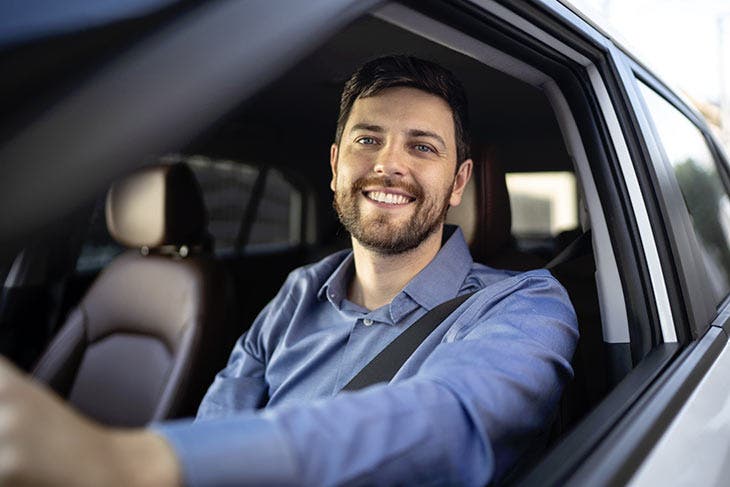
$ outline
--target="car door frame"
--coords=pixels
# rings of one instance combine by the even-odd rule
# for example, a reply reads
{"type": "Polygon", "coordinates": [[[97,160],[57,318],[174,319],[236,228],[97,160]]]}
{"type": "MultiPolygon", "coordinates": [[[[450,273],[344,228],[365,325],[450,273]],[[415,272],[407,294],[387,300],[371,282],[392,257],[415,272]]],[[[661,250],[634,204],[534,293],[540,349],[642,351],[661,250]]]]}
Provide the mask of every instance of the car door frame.
{"type": "Polygon", "coordinates": [[[689,314],[692,340],[603,441],[600,446],[569,479],[568,485],[623,484],[629,482],[649,456],[656,445],[687,406],[687,402],[703,381],[717,359],[728,346],[727,331],[730,327],[730,305],[726,297],[719,305],[708,298],[714,294],[703,276],[699,245],[677,181],[660,143],[654,124],[639,89],[639,81],[654,90],[692,123],[700,131],[717,163],[724,185],[728,187],[728,167],[702,119],[670,89],[642,65],[615,46],[614,53],[621,67],[620,73],[627,90],[649,158],[647,169],[655,184],[651,187],[656,193],[662,205],[669,235],[677,271],[681,278],[684,302],[689,314]]]}
{"type": "MultiPolygon", "coordinates": [[[[688,331],[679,323],[675,323],[680,340],[673,346],[675,350],[656,372],[655,377],[647,383],[633,406],[627,409],[588,455],[568,468],[560,465],[561,455],[556,451],[524,481],[528,485],[615,485],[628,483],[672,423],[722,352],[728,345],[727,332],[730,322],[727,299],[718,310],[706,297],[712,295],[702,277],[701,267],[696,259],[699,249],[676,179],[657,141],[656,134],[638,88],[637,80],[641,80],[671,103],[698,127],[720,165],[720,171],[727,181],[727,166],[706,127],[695,113],[687,106],[665,85],[619,47],[611,43],[609,47],[616,71],[630,108],[627,119],[632,121],[636,145],[643,157],[635,159],[638,171],[643,174],[642,186],[645,194],[655,194],[660,216],[659,220],[652,220],[656,232],[665,232],[664,242],[669,245],[664,254],[674,268],[675,286],[683,300],[681,304],[687,314],[688,331]],[[559,472],[548,472],[549,465],[559,472]]],[[[580,447],[575,437],[565,446],[580,447]]],[[[562,454],[570,456],[564,447],[562,454]]],[[[610,399],[600,406],[606,406],[610,399]]]]}

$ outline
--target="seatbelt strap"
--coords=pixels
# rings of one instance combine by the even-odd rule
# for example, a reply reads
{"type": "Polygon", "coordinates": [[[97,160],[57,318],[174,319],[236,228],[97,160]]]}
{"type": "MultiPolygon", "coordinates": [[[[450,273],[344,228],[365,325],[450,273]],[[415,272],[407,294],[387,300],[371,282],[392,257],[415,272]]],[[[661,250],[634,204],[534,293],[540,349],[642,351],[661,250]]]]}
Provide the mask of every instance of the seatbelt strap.
{"type": "Polygon", "coordinates": [[[549,262],[543,267],[549,270],[551,270],[567,262],[592,253],[592,249],[591,230],[589,229],[578,237],[549,262]]]}
{"type": "Polygon", "coordinates": [[[465,301],[475,293],[471,292],[457,297],[436,306],[425,314],[391,342],[358,373],[348,384],[343,387],[342,391],[355,391],[380,382],[389,382],[405,362],[428,336],[457,308],[465,301]]]}

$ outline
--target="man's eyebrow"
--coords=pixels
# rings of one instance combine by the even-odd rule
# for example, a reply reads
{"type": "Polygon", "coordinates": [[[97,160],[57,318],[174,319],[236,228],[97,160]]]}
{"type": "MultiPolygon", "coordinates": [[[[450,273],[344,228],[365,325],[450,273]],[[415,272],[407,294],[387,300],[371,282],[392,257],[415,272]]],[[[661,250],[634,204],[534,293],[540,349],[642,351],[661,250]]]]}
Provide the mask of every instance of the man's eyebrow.
{"type": "Polygon", "coordinates": [[[360,130],[368,131],[373,132],[380,133],[384,132],[384,127],[375,124],[363,123],[359,123],[352,126],[350,132],[354,132],[360,130]]]}
{"type": "Polygon", "coordinates": [[[412,137],[426,137],[436,139],[443,147],[447,147],[445,140],[441,136],[434,132],[425,130],[416,129],[412,129],[408,131],[408,135],[412,137]]]}

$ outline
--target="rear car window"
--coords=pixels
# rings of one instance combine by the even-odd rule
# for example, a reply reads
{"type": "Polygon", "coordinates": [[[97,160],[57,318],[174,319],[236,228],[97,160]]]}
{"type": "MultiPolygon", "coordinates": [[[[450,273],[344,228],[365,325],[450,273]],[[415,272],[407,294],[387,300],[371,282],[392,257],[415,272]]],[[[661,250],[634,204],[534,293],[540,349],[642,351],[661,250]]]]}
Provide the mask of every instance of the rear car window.
{"type": "Polygon", "coordinates": [[[271,168],[267,170],[264,190],[261,198],[258,203],[257,216],[253,223],[246,247],[246,252],[263,252],[289,248],[298,245],[301,241],[303,209],[302,193],[291,184],[279,170],[271,168]]]}
{"type": "Polygon", "coordinates": [[[82,273],[98,271],[125,249],[112,238],[107,229],[105,215],[105,205],[106,197],[105,196],[98,198],[95,203],[86,236],[84,240],[83,245],[76,263],[76,273],[82,273]]]}
{"type": "Polygon", "coordinates": [[[201,187],[209,221],[208,230],[214,241],[214,250],[216,254],[228,254],[234,252],[241,244],[242,224],[246,210],[250,202],[253,189],[259,173],[259,169],[251,165],[225,160],[216,160],[201,156],[194,156],[188,157],[178,156],[176,160],[186,162],[193,171],[201,187]]]}
{"type": "Polygon", "coordinates": [[[506,183],[509,190],[512,221],[512,233],[518,237],[554,237],[562,232],[572,230],[578,227],[578,204],[576,178],[572,172],[566,171],[553,171],[549,172],[519,173],[506,173],[506,183]]]}

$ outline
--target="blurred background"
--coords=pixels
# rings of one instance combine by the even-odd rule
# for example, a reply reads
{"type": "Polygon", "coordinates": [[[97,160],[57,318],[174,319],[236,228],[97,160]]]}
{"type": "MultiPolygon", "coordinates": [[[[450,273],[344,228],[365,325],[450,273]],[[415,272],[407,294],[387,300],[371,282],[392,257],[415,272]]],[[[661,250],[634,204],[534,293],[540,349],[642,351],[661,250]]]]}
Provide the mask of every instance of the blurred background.
{"type": "Polygon", "coordinates": [[[621,44],[637,55],[646,66],[683,94],[702,113],[724,145],[726,153],[730,155],[730,0],[569,0],[574,6],[599,22],[621,44]]]}

